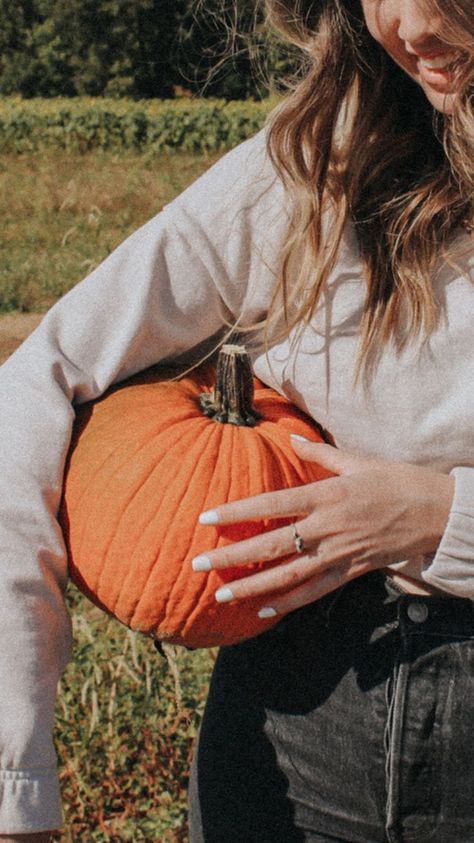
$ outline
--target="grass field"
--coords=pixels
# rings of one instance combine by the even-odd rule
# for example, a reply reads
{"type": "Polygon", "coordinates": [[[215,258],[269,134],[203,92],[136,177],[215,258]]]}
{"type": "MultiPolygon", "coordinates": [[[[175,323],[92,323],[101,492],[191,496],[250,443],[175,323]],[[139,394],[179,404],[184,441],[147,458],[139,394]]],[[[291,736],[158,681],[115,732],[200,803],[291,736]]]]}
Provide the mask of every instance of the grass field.
{"type": "MultiPolygon", "coordinates": [[[[59,758],[66,827],[54,840],[63,843],[123,843],[187,843],[186,818],[186,790],[193,742],[203,709],[214,654],[204,651],[192,653],[167,649],[167,660],[159,656],[149,640],[135,635],[87,603],[72,586],[68,594],[75,635],[74,658],[61,680],[57,709],[55,740],[59,758]]],[[[42,312],[104,258],[116,245],[193,180],[217,158],[181,154],[170,157],[130,154],[118,156],[102,153],[75,156],[48,152],[0,158],[0,208],[2,232],[0,271],[0,311],[42,312]]]]}
{"type": "Polygon", "coordinates": [[[21,155],[1,155],[0,160],[0,222],[2,233],[0,252],[0,312],[20,311],[25,312],[45,310],[100,262],[130,233],[151,217],[217,159],[217,154],[208,157],[181,153],[172,156],[129,153],[116,154],[108,153],[70,154],[47,151],[39,153],[25,153],[21,155]]]}
{"type": "Polygon", "coordinates": [[[75,646],[73,658],[61,680],[57,704],[55,742],[60,764],[60,778],[66,824],[64,831],[53,838],[57,843],[128,842],[133,843],[187,843],[186,796],[193,745],[203,710],[214,653],[210,651],[188,652],[181,648],[166,647],[166,659],[158,654],[151,641],[126,629],[91,605],[71,585],[68,596],[73,622],[75,646]]]}

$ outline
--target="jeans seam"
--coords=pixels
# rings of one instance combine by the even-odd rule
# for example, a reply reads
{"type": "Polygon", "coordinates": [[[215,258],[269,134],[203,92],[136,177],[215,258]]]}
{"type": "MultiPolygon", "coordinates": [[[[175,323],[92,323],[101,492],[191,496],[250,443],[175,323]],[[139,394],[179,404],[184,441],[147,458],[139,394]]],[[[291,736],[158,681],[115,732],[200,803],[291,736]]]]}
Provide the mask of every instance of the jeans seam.
{"type": "Polygon", "coordinates": [[[392,674],[387,681],[387,699],[388,709],[385,736],[386,766],[386,824],[385,829],[388,843],[400,843],[401,839],[398,830],[399,813],[401,749],[408,675],[409,675],[409,666],[407,662],[397,659],[392,674]]]}

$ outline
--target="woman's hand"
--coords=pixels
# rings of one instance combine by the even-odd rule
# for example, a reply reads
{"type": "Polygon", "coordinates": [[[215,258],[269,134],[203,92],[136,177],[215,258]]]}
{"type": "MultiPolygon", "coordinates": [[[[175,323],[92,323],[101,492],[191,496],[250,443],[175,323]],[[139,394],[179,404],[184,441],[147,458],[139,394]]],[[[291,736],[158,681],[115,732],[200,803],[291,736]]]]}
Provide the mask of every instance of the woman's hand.
{"type": "Polygon", "coordinates": [[[293,446],[301,459],[318,462],[338,476],[296,488],[268,493],[220,506],[200,518],[201,523],[220,525],[265,518],[295,517],[295,527],[286,526],[204,554],[192,562],[194,570],[208,570],[286,557],[280,564],[237,580],[218,590],[215,597],[219,602],[262,597],[262,616],[285,613],[311,602],[360,575],[419,554],[431,553],[436,550],[446,526],[454,489],[453,477],[423,467],[358,457],[324,444],[318,444],[292,438],[293,446]],[[302,552],[296,552],[296,536],[302,539],[302,552]],[[271,603],[264,600],[271,593],[271,603]]]}

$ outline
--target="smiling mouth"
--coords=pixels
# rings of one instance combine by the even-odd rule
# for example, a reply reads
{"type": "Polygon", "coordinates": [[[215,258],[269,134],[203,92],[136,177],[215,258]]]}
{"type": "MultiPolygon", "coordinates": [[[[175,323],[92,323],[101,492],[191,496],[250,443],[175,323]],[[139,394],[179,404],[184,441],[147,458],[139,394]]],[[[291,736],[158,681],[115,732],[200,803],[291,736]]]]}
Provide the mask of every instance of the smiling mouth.
{"type": "Polygon", "coordinates": [[[454,57],[452,53],[445,53],[443,54],[428,56],[416,56],[417,71],[422,82],[438,92],[444,94],[454,93],[455,85],[454,57]]]}
{"type": "Polygon", "coordinates": [[[453,56],[444,54],[444,55],[429,57],[418,56],[418,63],[419,67],[428,70],[428,71],[444,73],[450,72],[453,62],[453,56]]]}

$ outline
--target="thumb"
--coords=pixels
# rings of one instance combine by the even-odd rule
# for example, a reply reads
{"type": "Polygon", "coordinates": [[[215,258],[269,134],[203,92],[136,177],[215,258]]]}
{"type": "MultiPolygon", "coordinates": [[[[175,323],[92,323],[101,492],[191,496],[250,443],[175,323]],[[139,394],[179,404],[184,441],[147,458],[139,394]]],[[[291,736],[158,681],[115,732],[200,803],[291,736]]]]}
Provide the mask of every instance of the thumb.
{"type": "Polygon", "coordinates": [[[340,475],[345,475],[354,474],[367,467],[369,462],[373,464],[373,460],[351,454],[326,443],[316,443],[306,439],[298,435],[292,434],[290,438],[293,448],[300,458],[306,461],[315,462],[335,474],[340,475]]]}

